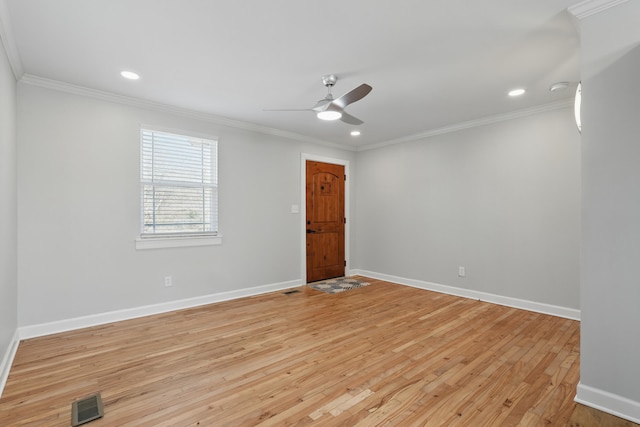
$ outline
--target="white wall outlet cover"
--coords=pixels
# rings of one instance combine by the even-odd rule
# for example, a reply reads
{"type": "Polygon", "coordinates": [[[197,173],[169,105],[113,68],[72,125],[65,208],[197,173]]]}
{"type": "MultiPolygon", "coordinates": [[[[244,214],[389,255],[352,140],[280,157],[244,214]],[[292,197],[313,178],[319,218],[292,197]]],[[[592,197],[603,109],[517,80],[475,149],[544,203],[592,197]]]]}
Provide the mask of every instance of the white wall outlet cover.
{"type": "Polygon", "coordinates": [[[291,205],[291,213],[294,214],[298,214],[299,212],[299,205],[295,204],[291,205]]]}

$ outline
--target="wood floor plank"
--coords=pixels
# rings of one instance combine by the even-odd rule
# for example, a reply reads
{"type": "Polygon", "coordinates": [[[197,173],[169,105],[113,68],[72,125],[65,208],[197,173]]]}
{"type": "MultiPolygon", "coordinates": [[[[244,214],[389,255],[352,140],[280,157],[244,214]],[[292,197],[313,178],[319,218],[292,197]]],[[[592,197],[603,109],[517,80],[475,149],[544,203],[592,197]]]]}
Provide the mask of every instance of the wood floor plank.
{"type": "Polygon", "coordinates": [[[72,401],[101,391],[106,416],[90,424],[94,426],[376,426],[421,426],[566,425],[576,406],[573,402],[579,377],[579,322],[423,290],[362,277],[371,285],[339,294],[326,294],[304,286],[293,294],[272,293],[21,341],[0,403],[0,426],[69,426],[72,401]]]}

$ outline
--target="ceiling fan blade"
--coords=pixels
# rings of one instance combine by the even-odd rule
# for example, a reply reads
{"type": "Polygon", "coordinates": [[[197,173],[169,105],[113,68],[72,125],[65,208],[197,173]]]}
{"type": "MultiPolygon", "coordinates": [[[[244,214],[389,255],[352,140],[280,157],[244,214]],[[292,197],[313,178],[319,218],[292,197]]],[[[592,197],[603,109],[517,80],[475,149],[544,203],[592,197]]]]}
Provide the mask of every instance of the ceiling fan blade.
{"type": "Polygon", "coordinates": [[[342,115],[340,119],[342,121],[349,124],[356,125],[360,125],[364,123],[363,121],[343,111],[342,110],[342,115]]]}
{"type": "Polygon", "coordinates": [[[344,108],[348,105],[361,99],[367,95],[373,88],[367,84],[363,84],[349,92],[334,100],[332,103],[340,107],[340,108],[344,108]]]}

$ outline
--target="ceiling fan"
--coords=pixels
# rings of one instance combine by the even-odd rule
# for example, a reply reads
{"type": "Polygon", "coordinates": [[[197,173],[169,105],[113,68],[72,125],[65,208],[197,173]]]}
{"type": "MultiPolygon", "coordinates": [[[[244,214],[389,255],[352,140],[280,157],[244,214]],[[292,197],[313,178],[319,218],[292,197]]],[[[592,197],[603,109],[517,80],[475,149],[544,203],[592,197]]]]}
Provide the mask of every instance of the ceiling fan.
{"type": "Polygon", "coordinates": [[[362,84],[349,92],[335,99],[332,94],[331,90],[338,80],[337,76],[330,74],[322,76],[322,82],[327,87],[328,92],[324,99],[317,102],[312,108],[306,109],[269,109],[263,111],[312,111],[316,112],[318,118],[324,120],[340,120],[348,124],[357,125],[364,123],[363,121],[349,114],[344,111],[345,107],[352,103],[358,101],[367,95],[373,88],[367,84],[362,84]]]}

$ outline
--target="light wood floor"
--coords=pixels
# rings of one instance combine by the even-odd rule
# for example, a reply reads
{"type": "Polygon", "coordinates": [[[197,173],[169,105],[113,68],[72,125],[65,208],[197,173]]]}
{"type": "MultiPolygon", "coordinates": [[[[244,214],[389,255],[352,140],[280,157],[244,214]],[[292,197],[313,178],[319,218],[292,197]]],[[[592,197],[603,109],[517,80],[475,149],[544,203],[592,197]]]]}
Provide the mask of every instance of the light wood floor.
{"type": "Polygon", "coordinates": [[[579,375],[579,322],[372,280],[370,286],[334,295],[325,294],[305,287],[289,296],[279,292],[23,341],[20,345],[0,404],[0,426],[69,426],[72,401],[101,391],[106,415],[89,426],[277,426],[288,425],[361,426],[504,426],[566,425],[576,406],[573,402],[579,375]]]}

